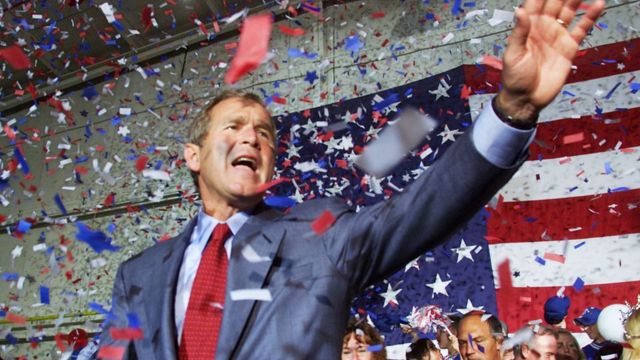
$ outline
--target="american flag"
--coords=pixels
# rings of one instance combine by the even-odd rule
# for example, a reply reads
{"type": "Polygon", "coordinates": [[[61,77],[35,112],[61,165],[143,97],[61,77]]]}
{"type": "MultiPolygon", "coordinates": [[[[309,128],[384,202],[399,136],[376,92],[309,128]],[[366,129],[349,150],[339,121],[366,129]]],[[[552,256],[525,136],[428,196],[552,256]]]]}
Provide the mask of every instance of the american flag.
{"type": "MultiPolygon", "coordinates": [[[[436,304],[448,313],[477,307],[498,315],[513,332],[531,320],[543,318],[543,302],[564,287],[564,294],[572,299],[567,325],[572,332],[581,331],[571,322],[587,306],[604,306],[614,303],[635,302],[640,286],[640,172],[638,168],[640,137],[640,81],[635,79],[640,67],[640,38],[586,49],[579,53],[566,86],[551,105],[542,112],[535,140],[530,149],[530,157],[513,179],[502,189],[493,201],[448,241],[417,258],[395,274],[363,291],[353,302],[352,312],[369,316],[382,331],[387,345],[408,343],[412,338],[399,329],[416,308],[436,304]],[[506,298],[497,281],[497,266],[509,258],[515,297],[506,298]]],[[[499,71],[489,66],[474,64],[461,66],[440,74],[378,93],[278,117],[281,142],[277,162],[279,176],[293,179],[289,186],[278,187],[267,202],[278,204],[329,196],[340,196],[355,206],[365,206],[381,201],[406,187],[443,153],[470,124],[499,88],[499,71]],[[403,106],[416,107],[438,120],[439,127],[386,177],[377,179],[351,167],[355,155],[389,123],[403,106]]]]}

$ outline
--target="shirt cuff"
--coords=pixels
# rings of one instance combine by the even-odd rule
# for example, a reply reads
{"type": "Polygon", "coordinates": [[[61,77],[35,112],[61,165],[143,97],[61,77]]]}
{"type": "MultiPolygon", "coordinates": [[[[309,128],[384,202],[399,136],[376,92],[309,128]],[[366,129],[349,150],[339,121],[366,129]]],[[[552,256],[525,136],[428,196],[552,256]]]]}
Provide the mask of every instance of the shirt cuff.
{"type": "Polygon", "coordinates": [[[489,100],[476,120],[472,130],[472,140],[476,148],[483,157],[496,166],[502,168],[509,168],[514,166],[517,161],[532,142],[535,136],[535,129],[525,130],[517,129],[502,122],[493,109],[489,100]]]}

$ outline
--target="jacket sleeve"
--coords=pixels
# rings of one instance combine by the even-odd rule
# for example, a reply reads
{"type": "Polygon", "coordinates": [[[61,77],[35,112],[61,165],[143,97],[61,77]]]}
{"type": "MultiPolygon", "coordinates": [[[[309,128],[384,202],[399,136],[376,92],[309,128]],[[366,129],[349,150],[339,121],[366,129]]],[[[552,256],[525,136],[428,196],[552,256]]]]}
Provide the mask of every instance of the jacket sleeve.
{"type": "Polygon", "coordinates": [[[100,339],[100,349],[98,353],[106,348],[124,348],[124,353],[121,359],[138,359],[133,342],[126,340],[116,340],[112,338],[110,331],[113,328],[123,328],[128,326],[127,313],[129,313],[129,307],[125,290],[125,286],[123,272],[123,267],[127,264],[125,263],[119,266],[114,282],[112,298],[112,307],[111,312],[107,315],[103,324],[103,328],[100,339]]]}
{"type": "Polygon", "coordinates": [[[511,178],[527,157],[527,151],[523,150],[512,167],[506,169],[495,166],[479,153],[472,140],[472,126],[429,168],[401,193],[396,194],[389,199],[365,208],[358,212],[346,211],[339,214],[333,227],[326,233],[324,238],[327,254],[336,267],[350,282],[355,289],[362,288],[393,273],[410,261],[446,240],[484,206],[499,189],[511,178]]]}

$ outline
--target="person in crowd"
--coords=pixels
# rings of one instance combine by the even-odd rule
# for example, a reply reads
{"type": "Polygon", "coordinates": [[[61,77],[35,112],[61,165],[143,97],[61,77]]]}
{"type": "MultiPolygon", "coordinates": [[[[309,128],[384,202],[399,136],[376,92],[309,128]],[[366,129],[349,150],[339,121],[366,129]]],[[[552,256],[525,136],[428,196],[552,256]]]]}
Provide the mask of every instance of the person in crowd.
{"type": "Polygon", "coordinates": [[[565,296],[553,296],[546,300],[544,307],[544,319],[547,324],[553,327],[560,328],[566,328],[566,319],[568,312],[571,303],[569,297],[565,296]]]}
{"type": "Polygon", "coordinates": [[[558,336],[557,341],[557,360],[586,360],[584,353],[583,353],[577,340],[568,330],[564,329],[557,329],[558,336]]]}
{"type": "Polygon", "coordinates": [[[629,346],[623,350],[622,360],[633,360],[640,359],[640,297],[639,295],[638,304],[634,308],[632,312],[629,317],[625,321],[625,340],[629,346]]]}
{"type": "Polygon", "coordinates": [[[350,318],[347,329],[343,338],[341,360],[386,360],[386,352],[383,339],[376,328],[368,324],[365,319],[350,318]]]}
{"type": "Polygon", "coordinates": [[[460,355],[463,360],[501,360],[501,345],[506,336],[502,323],[498,318],[490,314],[479,311],[473,311],[464,315],[458,324],[457,330],[460,355]]]}
{"type": "Polygon", "coordinates": [[[587,360],[599,360],[603,358],[611,360],[618,359],[622,356],[622,345],[614,342],[608,341],[600,334],[597,325],[598,316],[600,315],[601,309],[596,307],[587,307],[580,316],[574,319],[574,323],[577,325],[588,335],[592,342],[584,346],[582,350],[585,355],[587,360]]]}
{"type": "Polygon", "coordinates": [[[446,349],[447,353],[445,360],[460,360],[457,337],[457,324],[460,320],[460,316],[456,315],[448,315],[447,318],[451,321],[447,324],[447,328],[440,326],[437,328],[436,337],[437,342],[440,349],[446,349]]]}
{"type": "Polygon", "coordinates": [[[406,356],[406,360],[443,360],[444,358],[436,345],[429,339],[423,338],[413,342],[407,350],[406,356]]]}
{"type": "Polygon", "coordinates": [[[557,343],[558,335],[557,328],[555,328],[543,325],[535,325],[531,327],[533,333],[529,341],[522,343],[520,350],[523,359],[528,360],[555,360],[557,355],[557,343]]]}
{"type": "MultiPolygon", "coordinates": [[[[470,126],[429,169],[401,193],[359,211],[337,199],[316,199],[299,204],[285,212],[267,206],[262,197],[272,184],[277,140],[274,122],[259,96],[234,91],[220,94],[193,120],[184,149],[185,164],[193,175],[201,200],[201,208],[179,236],[155,245],[121,264],[115,276],[111,313],[105,323],[100,346],[124,347],[123,358],[161,359],[190,358],[245,359],[254,357],[256,349],[272,358],[338,359],[353,295],[390,274],[448,238],[486,204],[528,158],[527,145],[532,141],[540,112],[555,98],[565,83],[581,42],[604,9],[604,0],[596,0],[576,19],[581,0],[526,0],[515,12],[516,22],[503,56],[501,89],[470,126]],[[130,327],[128,315],[136,313],[144,338],[133,341],[112,339],[110,329],[130,327]]],[[[495,354],[496,341],[492,336],[467,342],[467,353],[477,350],[481,341],[495,354]]]]}

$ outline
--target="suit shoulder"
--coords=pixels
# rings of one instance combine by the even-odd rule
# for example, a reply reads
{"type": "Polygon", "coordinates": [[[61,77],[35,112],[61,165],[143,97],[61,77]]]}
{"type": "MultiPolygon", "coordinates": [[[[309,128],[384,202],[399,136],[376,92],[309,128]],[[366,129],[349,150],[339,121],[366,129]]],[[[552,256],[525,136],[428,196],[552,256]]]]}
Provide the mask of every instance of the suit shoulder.
{"type": "Polygon", "coordinates": [[[351,209],[343,200],[336,198],[322,198],[305,201],[291,208],[285,216],[284,219],[293,219],[297,218],[306,219],[314,219],[321,215],[324,211],[328,211],[335,216],[351,210],[351,209]]]}
{"type": "Polygon", "coordinates": [[[149,261],[152,261],[156,259],[161,259],[167,252],[170,248],[174,247],[176,242],[182,240],[180,235],[165,241],[159,242],[145,249],[129,258],[121,264],[122,267],[135,267],[139,263],[145,264],[146,267],[149,263],[149,261]]]}

